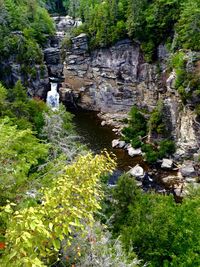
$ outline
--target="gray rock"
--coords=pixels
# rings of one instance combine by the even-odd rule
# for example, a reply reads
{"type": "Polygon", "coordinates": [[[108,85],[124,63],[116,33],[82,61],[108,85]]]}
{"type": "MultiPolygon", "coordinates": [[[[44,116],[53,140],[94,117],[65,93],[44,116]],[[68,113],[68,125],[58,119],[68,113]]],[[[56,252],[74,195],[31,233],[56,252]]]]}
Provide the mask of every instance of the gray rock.
{"type": "Polygon", "coordinates": [[[173,164],[173,160],[169,159],[163,159],[162,161],[161,168],[166,169],[172,169],[173,164]]]}
{"type": "Polygon", "coordinates": [[[106,125],[106,121],[102,121],[101,124],[101,126],[105,126],[106,125]]]}
{"type": "Polygon", "coordinates": [[[133,157],[136,156],[142,155],[142,151],[141,148],[135,149],[132,147],[128,147],[127,149],[129,156],[133,157]]]}
{"type": "Polygon", "coordinates": [[[130,169],[128,173],[129,173],[136,178],[142,179],[144,176],[144,169],[140,166],[137,164],[136,166],[131,169],[130,169]]]}
{"type": "Polygon", "coordinates": [[[126,144],[125,141],[119,141],[119,146],[118,144],[119,148],[124,148],[126,144]]]}
{"type": "Polygon", "coordinates": [[[64,69],[65,82],[67,86],[72,89],[74,94],[78,96],[76,99],[77,106],[87,109],[108,113],[127,113],[133,105],[143,108],[147,108],[151,112],[155,107],[159,99],[164,99],[164,122],[166,125],[166,132],[177,144],[178,149],[175,154],[175,160],[181,160],[191,157],[198,149],[198,143],[200,143],[200,132],[199,127],[195,121],[195,115],[193,111],[186,106],[182,109],[182,102],[179,95],[175,89],[176,74],[174,70],[167,80],[166,63],[167,52],[164,45],[160,45],[158,49],[159,63],[161,63],[161,75],[158,75],[156,64],[151,64],[144,62],[141,52],[140,45],[127,39],[123,40],[108,48],[100,48],[88,53],[87,36],[83,34],[72,39],[72,48],[66,58],[66,65],[64,69]],[[87,88],[83,93],[81,87],[87,88]]]}
{"type": "Polygon", "coordinates": [[[175,186],[174,191],[174,192],[177,197],[183,197],[184,196],[183,185],[184,184],[182,184],[175,186]]]}
{"type": "Polygon", "coordinates": [[[119,141],[119,139],[116,139],[112,140],[112,147],[115,148],[119,146],[120,139],[119,141]]]}
{"type": "Polygon", "coordinates": [[[194,168],[193,163],[194,162],[188,161],[184,161],[183,165],[181,166],[180,171],[183,177],[193,177],[197,176],[197,174],[194,168]]]}

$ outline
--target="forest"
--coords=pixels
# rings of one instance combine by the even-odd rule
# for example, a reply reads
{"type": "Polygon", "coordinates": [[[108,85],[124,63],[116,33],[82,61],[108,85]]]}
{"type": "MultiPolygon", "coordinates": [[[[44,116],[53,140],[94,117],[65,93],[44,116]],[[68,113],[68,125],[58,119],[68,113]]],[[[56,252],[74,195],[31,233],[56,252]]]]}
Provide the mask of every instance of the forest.
{"type": "MultiPolygon", "coordinates": [[[[191,187],[184,198],[177,203],[172,194],[158,194],[154,191],[144,192],[136,185],[136,181],[127,173],[122,174],[114,187],[108,187],[108,180],[116,167],[115,155],[110,154],[105,150],[95,156],[81,141],[73,123],[73,115],[67,111],[64,105],[60,104],[59,109],[53,111],[40,97],[31,98],[27,94],[26,84],[19,80],[14,84],[6,85],[1,78],[7,74],[5,70],[0,75],[0,267],[40,267],[44,266],[91,267],[134,267],[138,266],[165,267],[200,267],[200,189],[191,187]]],[[[83,32],[88,35],[90,51],[97,48],[107,47],[126,37],[140,44],[146,61],[150,63],[157,61],[156,53],[159,43],[165,43],[172,55],[168,68],[177,70],[176,87],[184,104],[193,96],[184,89],[188,81],[192,81],[192,90],[198,94],[200,89],[200,79],[196,74],[187,76],[185,55],[188,50],[198,52],[200,48],[200,0],[88,0],[0,0],[0,64],[6,61],[8,73],[11,60],[21,65],[25,77],[36,75],[34,67],[37,63],[42,71],[45,63],[43,50],[48,41],[55,33],[55,26],[51,16],[62,14],[82,19],[83,24],[71,32],[72,36],[76,36],[83,32]]],[[[147,129],[159,133],[166,132],[163,126],[162,103],[158,103],[148,122],[135,107],[130,110],[128,126],[123,129],[124,138],[132,143],[134,147],[138,147],[139,137],[147,135],[147,129]]],[[[159,144],[161,148],[159,152],[152,151],[152,145],[143,145],[143,149],[146,153],[149,165],[167,154],[172,155],[175,151],[175,143],[167,139],[159,144]]],[[[193,106],[199,116],[199,101],[193,106]]]]}

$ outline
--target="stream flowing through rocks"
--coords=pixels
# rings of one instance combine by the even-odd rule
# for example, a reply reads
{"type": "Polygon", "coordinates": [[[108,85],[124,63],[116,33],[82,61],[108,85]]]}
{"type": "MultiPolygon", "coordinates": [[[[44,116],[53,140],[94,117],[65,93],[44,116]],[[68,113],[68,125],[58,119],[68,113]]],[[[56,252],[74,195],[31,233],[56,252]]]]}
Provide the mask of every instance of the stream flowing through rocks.
{"type": "Polygon", "coordinates": [[[132,168],[138,165],[143,168],[144,172],[143,178],[136,179],[138,186],[142,187],[146,191],[152,189],[159,193],[165,193],[169,192],[173,193],[173,190],[171,186],[167,186],[162,182],[162,178],[172,175],[176,175],[177,171],[167,170],[163,170],[160,168],[153,168],[148,165],[144,160],[142,156],[130,157],[125,149],[115,148],[112,147],[112,140],[118,138],[114,132],[113,132],[111,127],[107,125],[103,126],[101,124],[101,119],[97,116],[97,112],[90,111],[76,110],[71,111],[74,115],[74,119],[73,119],[77,132],[81,139],[81,142],[87,145],[88,148],[94,153],[99,153],[105,149],[109,152],[115,154],[117,162],[117,168],[114,173],[110,178],[109,183],[110,185],[114,185],[120,175],[124,172],[128,172],[132,168]]]}

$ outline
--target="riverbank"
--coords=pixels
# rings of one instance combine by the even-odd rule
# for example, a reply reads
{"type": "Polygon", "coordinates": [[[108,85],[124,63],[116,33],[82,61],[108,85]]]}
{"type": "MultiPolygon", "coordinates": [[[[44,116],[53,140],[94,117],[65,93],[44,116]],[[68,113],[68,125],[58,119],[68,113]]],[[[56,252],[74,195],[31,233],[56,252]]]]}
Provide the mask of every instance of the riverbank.
{"type": "Polygon", "coordinates": [[[110,125],[106,125],[102,126],[102,121],[99,117],[97,112],[86,111],[80,110],[73,110],[74,117],[73,121],[77,132],[81,138],[81,142],[87,145],[94,153],[98,153],[106,148],[109,153],[113,153],[116,155],[117,163],[117,168],[114,174],[114,177],[111,177],[111,184],[115,183],[118,178],[123,172],[127,172],[136,166],[140,166],[144,171],[143,177],[137,177],[136,181],[137,181],[138,186],[142,187],[146,191],[152,189],[159,193],[173,193],[178,196],[182,196],[183,192],[183,181],[178,178],[178,172],[175,170],[165,170],[160,168],[159,164],[152,166],[148,165],[144,160],[142,156],[130,157],[126,150],[112,147],[112,140],[117,138],[116,132],[111,131],[114,129],[110,125]]]}

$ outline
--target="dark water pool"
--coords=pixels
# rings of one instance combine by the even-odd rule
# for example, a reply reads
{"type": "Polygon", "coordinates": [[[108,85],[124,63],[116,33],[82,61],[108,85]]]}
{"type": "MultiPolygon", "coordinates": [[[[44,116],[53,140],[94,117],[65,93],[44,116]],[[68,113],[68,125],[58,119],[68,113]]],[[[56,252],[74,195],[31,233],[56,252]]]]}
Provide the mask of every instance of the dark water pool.
{"type": "Polygon", "coordinates": [[[147,172],[148,166],[142,159],[142,157],[137,157],[131,158],[128,154],[124,149],[116,149],[112,148],[112,140],[118,138],[109,126],[101,126],[101,120],[97,117],[97,113],[89,111],[90,112],[84,111],[76,111],[78,112],[73,112],[75,116],[74,117],[74,122],[78,133],[81,137],[82,142],[87,145],[89,149],[91,149],[94,153],[98,153],[102,151],[102,150],[106,148],[108,152],[111,152],[115,154],[117,158],[117,169],[122,172],[127,171],[132,167],[139,163],[147,172]]]}

